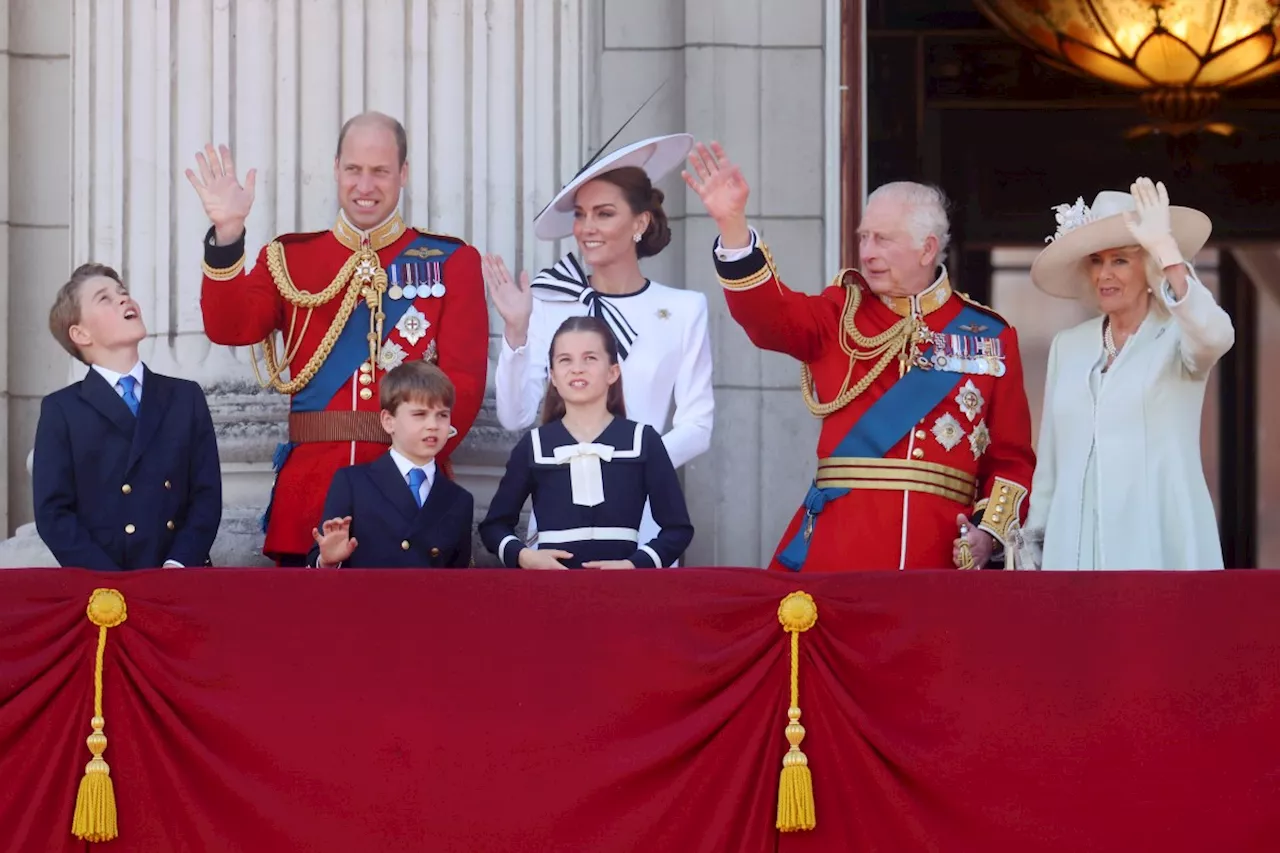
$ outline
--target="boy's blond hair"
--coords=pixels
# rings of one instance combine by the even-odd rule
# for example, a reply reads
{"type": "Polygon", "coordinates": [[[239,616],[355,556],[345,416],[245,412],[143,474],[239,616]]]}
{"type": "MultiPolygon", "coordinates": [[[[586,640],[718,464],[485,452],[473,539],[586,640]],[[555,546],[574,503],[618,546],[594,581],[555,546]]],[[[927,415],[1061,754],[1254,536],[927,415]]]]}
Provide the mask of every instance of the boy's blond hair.
{"type": "Polygon", "coordinates": [[[88,363],[70,337],[70,328],[82,322],[80,298],[83,285],[92,278],[106,277],[122,285],[124,284],[119,273],[112,267],[96,263],[86,263],[75,269],[67,282],[59,289],[50,312],[49,325],[52,335],[65,350],[82,363],[88,363]]]}

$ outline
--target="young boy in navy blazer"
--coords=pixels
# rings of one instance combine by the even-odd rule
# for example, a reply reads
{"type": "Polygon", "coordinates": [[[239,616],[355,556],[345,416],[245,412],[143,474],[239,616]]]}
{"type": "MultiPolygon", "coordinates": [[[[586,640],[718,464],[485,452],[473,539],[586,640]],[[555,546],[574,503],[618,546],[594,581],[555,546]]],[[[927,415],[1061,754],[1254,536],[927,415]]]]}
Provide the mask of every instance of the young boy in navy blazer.
{"type": "Polygon", "coordinates": [[[82,380],[44,397],[36,434],[33,464],[33,494],[37,531],[61,566],[106,570],[206,566],[221,519],[222,501],[219,459],[212,419],[202,389],[194,382],[153,373],[139,359],[139,344],[147,334],[140,310],[116,270],[101,264],[85,264],[76,269],[57,295],[49,316],[51,333],[70,354],[91,367],[82,380]]]}
{"type": "Polygon", "coordinates": [[[342,468],[335,473],[325,501],[322,527],[312,530],[315,541],[307,565],[325,568],[464,568],[471,565],[474,500],[468,491],[441,475],[433,459],[453,433],[450,418],[456,392],[452,383],[438,367],[417,359],[394,368],[382,380],[380,390],[381,422],[391,441],[390,451],[369,463],[342,468]]]}

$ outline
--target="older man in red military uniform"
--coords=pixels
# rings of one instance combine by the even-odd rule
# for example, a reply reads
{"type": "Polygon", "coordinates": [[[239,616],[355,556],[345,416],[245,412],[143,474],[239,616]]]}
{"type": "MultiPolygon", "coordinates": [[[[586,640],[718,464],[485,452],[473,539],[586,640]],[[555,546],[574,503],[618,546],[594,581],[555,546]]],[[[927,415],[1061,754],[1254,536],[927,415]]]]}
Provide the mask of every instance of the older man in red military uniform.
{"type": "Polygon", "coordinates": [[[187,172],[213,225],[206,237],[201,307],[207,336],[216,344],[244,346],[262,345],[266,385],[291,396],[289,440],[276,455],[277,476],[267,516],[264,551],[282,565],[303,565],[333,472],[342,466],[369,461],[384,452],[389,441],[379,422],[379,387],[383,374],[408,359],[434,360],[457,386],[452,422],[457,431],[438,458],[447,476],[449,454],[468,432],[481,406],[486,380],[488,328],[479,252],[460,240],[406,227],[398,212],[399,195],[408,178],[406,136],[401,122],[380,113],[365,113],[348,121],[340,134],[334,168],[341,210],[333,228],[322,232],[284,235],[265,246],[252,270],[245,271],[244,224],[253,202],[256,173],[250,170],[241,186],[227,147],[197,155],[199,174],[187,172]],[[282,332],[283,351],[276,351],[275,331],[282,332]]]}
{"type": "Polygon", "coordinates": [[[782,284],[768,250],[745,217],[749,186],[718,144],[697,147],[684,177],[720,228],[715,260],[730,312],[758,347],[791,355],[802,362],[801,390],[810,411],[824,420],[818,444],[817,475],[777,550],[770,568],[812,571],[896,569],[982,568],[1002,553],[1015,552],[1034,465],[1029,410],[1015,331],[998,314],[954,291],[939,261],[950,237],[944,197],[932,187],[906,182],[882,186],[869,199],[859,230],[861,272],[846,270],[820,295],[799,294],[782,284]]]}

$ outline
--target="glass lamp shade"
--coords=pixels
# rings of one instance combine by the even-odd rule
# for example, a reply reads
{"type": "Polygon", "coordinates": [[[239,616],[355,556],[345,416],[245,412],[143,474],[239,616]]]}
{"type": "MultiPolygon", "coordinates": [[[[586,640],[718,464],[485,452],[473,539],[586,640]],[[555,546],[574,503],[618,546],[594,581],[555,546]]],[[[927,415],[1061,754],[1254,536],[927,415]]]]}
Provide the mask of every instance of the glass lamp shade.
{"type": "Polygon", "coordinates": [[[1219,91],[1248,83],[1280,72],[1280,0],[974,0],[979,9],[1015,39],[1041,53],[1056,65],[1152,95],[1162,93],[1157,100],[1185,118],[1196,112],[1213,108],[1219,91]]]}

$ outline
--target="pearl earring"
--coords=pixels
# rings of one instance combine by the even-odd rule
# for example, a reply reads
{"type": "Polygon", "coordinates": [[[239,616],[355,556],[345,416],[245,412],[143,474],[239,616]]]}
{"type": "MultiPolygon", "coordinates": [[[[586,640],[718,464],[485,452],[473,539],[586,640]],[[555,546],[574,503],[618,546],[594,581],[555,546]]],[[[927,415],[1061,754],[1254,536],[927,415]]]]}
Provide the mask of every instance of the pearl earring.
{"type": "Polygon", "coordinates": [[[633,235],[633,242],[638,244],[642,238],[642,236],[639,232],[633,235]]]}

